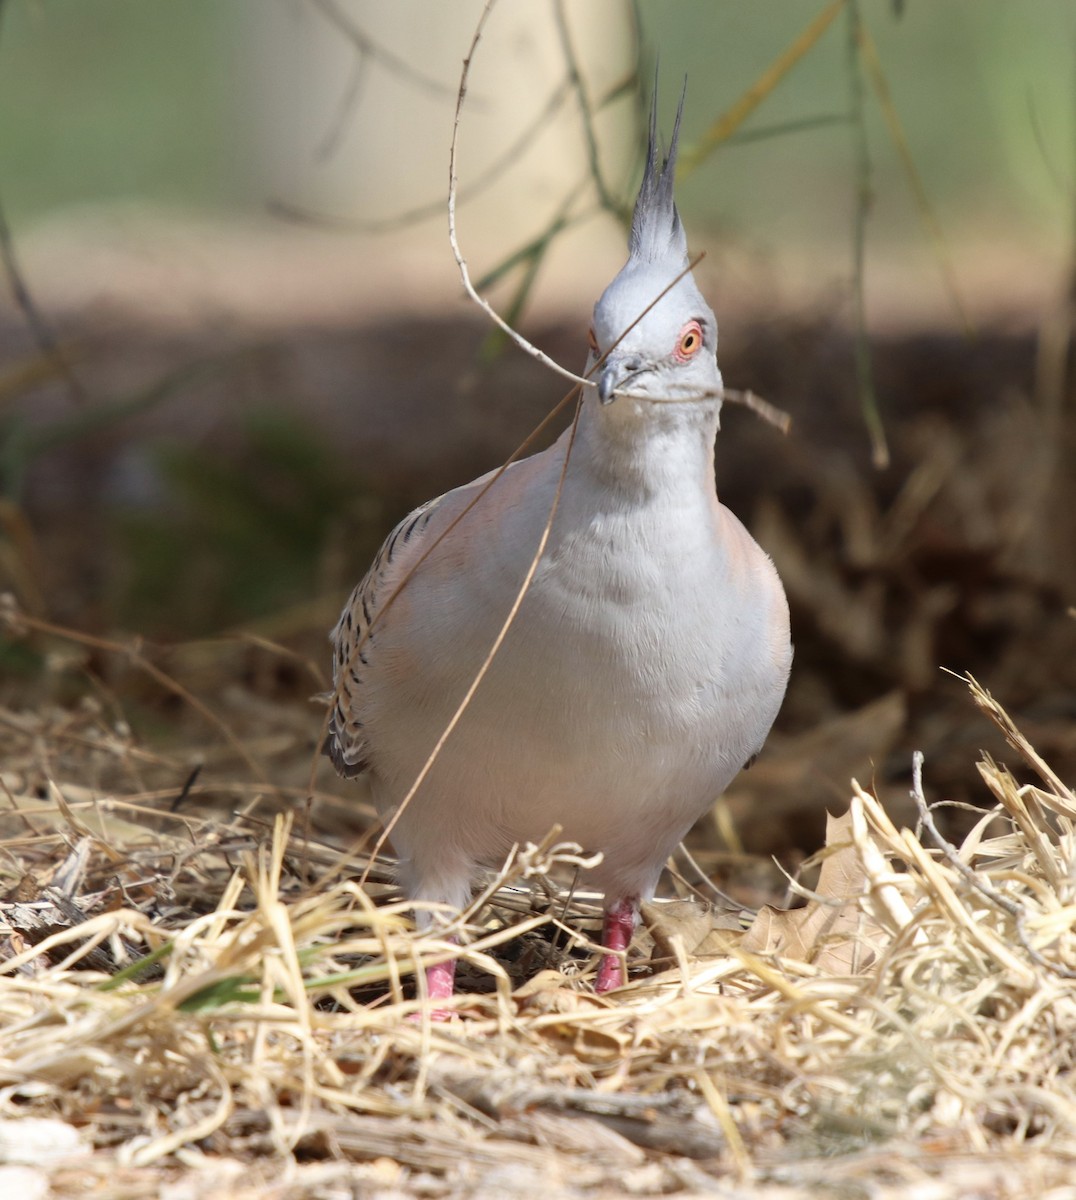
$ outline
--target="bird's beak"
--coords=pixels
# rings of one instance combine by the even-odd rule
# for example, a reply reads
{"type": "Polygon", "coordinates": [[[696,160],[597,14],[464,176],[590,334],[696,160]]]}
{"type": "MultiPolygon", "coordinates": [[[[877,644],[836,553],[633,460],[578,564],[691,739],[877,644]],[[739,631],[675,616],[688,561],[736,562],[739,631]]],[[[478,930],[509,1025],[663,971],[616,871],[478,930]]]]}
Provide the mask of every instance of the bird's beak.
{"type": "Polygon", "coordinates": [[[634,356],[617,357],[612,355],[606,362],[599,376],[597,389],[600,402],[604,406],[612,402],[616,390],[625,380],[639,371],[643,365],[640,359],[634,356]]]}

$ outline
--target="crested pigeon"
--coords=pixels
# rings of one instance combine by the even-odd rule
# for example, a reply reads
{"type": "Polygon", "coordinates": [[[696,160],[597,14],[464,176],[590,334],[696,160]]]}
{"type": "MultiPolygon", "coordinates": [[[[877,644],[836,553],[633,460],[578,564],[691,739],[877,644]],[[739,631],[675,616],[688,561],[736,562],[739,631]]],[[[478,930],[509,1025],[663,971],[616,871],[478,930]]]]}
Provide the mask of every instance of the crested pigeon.
{"type": "MultiPolygon", "coordinates": [[[[604,893],[603,948],[595,987],[600,993],[619,986],[640,903],[653,896],[663,865],[690,828],[761,748],[783,700],[792,658],[787,600],[774,565],[736,517],[716,499],[713,452],[722,394],[715,319],[688,269],[687,243],[672,193],[682,100],[665,162],[657,145],[655,96],[646,165],[631,224],[628,261],[594,306],[587,369],[596,379],[581,405],[573,444],[570,429],[551,448],[512,465],[465,515],[489,475],[416,508],[394,529],[348,601],[333,632],[335,689],[325,749],[342,775],[368,774],[382,819],[397,818],[390,834],[409,898],[463,908],[478,867],[499,865],[514,844],[540,841],[557,824],[571,840],[602,855],[586,881],[604,893]],[[519,593],[559,495],[544,550],[513,622],[462,716],[403,812],[396,812],[475,679],[519,593]]],[[[433,1001],[453,995],[453,961],[427,969],[427,993],[433,1001]]]]}

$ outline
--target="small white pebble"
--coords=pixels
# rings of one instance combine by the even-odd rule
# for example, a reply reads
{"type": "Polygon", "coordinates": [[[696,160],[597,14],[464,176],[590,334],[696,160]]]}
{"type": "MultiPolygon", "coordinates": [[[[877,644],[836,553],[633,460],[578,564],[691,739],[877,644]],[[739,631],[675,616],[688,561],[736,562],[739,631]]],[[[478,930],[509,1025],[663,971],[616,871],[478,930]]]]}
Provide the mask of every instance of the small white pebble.
{"type": "Polygon", "coordinates": [[[45,1200],[49,1193],[49,1181],[44,1173],[27,1166],[18,1165],[0,1166],[0,1195],[21,1200],[45,1200]]]}

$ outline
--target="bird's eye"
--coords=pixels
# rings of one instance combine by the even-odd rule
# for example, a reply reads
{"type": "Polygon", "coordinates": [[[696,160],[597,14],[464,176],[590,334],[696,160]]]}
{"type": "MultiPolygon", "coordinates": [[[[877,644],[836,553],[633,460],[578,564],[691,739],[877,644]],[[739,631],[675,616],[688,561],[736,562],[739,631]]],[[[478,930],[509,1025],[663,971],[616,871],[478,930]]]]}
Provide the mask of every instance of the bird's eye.
{"type": "Polygon", "coordinates": [[[588,327],[587,339],[589,348],[592,353],[596,355],[599,353],[599,347],[593,326],[588,327]]]}
{"type": "Polygon", "coordinates": [[[691,320],[681,332],[675,353],[675,357],[682,362],[690,360],[701,348],[703,344],[703,332],[699,321],[691,320]]]}

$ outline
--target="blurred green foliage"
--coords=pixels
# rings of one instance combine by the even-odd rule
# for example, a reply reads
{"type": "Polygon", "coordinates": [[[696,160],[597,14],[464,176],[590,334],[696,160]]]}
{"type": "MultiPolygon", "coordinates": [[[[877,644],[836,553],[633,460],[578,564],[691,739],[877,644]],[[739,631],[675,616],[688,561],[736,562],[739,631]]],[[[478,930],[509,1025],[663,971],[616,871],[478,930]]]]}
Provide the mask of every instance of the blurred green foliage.
{"type": "MultiPolygon", "coordinates": [[[[1067,228],[1076,173],[1072,150],[1076,140],[1076,5],[1069,0],[1036,0],[1031,5],[1004,0],[913,0],[897,7],[888,0],[860,0],[859,10],[875,41],[920,174],[954,237],[1003,223],[1015,240],[1067,228]]],[[[728,145],[688,182],[680,199],[686,212],[720,221],[732,234],[782,244],[848,242],[848,184],[853,170],[848,129],[832,125],[777,139],[728,145]]],[[[662,72],[664,104],[671,107],[686,71],[692,100],[685,115],[685,139],[688,143],[752,84],[824,4],[745,4],[732,0],[652,0],[639,6],[647,39],[676,70],[662,72]]],[[[748,122],[744,131],[848,111],[848,77],[843,16],[748,122]]],[[[872,237],[919,240],[915,207],[877,105],[868,101],[866,114],[873,161],[874,201],[872,237]]]]}
{"type": "Polygon", "coordinates": [[[49,210],[88,201],[136,198],[175,204],[222,204],[235,194],[239,130],[230,95],[234,50],[234,15],[221,0],[185,0],[164,4],[127,0],[5,0],[0,31],[0,159],[3,166],[3,201],[11,226],[49,210]]]}
{"type": "Polygon", "coordinates": [[[331,449],[292,414],[263,412],[246,420],[243,447],[200,447],[179,443],[160,448],[156,457],[165,494],[164,504],[145,511],[116,512],[114,519],[126,570],[118,574],[114,607],[120,620],[141,628],[166,629],[173,633],[202,632],[276,612],[337,582],[326,578],[327,557],[343,537],[348,538],[348,557],[372,555],[384,530],[381,503],[364,492],[352,466],[345,468],[331,449]]]}
{"type": "Polygon", "coordinates": [[[11,638],[5,634],[0,636],[0,678],[13,681],[18,680],[32,679],[39,676],[43,663],[43,656],[37,648],[28,642],[11,638]]]}

